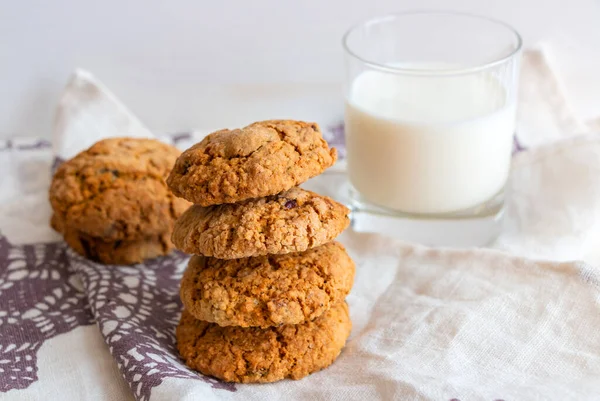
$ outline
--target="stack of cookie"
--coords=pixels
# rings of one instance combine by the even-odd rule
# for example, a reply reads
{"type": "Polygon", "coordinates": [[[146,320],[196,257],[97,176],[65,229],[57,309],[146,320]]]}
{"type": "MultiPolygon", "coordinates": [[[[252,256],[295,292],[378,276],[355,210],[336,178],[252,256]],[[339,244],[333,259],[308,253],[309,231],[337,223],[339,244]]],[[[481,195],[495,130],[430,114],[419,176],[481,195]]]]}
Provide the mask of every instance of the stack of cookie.
{"type": "Polygon", "coordinates": [[[181,297],[185,309],[176,332],[179,352],[189,367],[226,381],[243,382],[270,382],[287,378],[298,379],[328,366],[337,358],[350,332],[351,324],[345,299],[353,284],[355,266],[342,245],[333,241],[349,224],[348,209],[329,198],[301,189],[296,186],[321,173],[336,161],[336,151],[328,147],[317,125],[296,121],[260,121],[242,129],[217,131],[186,151],[178,158],[167,182],[175,194],[195,203],[175,224],[172,240],[177,248],[193,255],[181,283],[181,297]]]}
{"type": "Polygon", "coordinates": [[[131,264],[172,252],[173,246],[170,238],[175,220],[190,206],[189,202],[174,196],[168,188],[165,181],[180,151],[174,147],[152,139],[113,138],[100,141],[61,165],[54,175],[48,194],[53,211],[51,226],[63,235],[66,242],[78,253],[97,262],[112,264],[131,264]]]}

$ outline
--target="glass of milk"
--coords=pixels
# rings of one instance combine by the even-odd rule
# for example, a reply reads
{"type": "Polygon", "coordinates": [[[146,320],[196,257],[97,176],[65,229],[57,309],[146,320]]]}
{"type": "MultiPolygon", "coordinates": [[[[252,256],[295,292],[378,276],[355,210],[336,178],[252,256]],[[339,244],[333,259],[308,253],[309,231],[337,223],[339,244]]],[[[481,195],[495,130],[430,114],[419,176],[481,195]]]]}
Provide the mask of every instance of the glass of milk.
{"type": "Polygon", "coordinates": [[[507,24],[484,17],[451,12],[410,12],[372,19],[356,25],[347,32],[343,40],[346,55],[345,120],[348,171],[354,228],[360,231],[383,232],[409,240],[438,245],[483,245],[492,241],[500,231],[514,135],[519,68],[522,41],[518,33],[507,24]]]}

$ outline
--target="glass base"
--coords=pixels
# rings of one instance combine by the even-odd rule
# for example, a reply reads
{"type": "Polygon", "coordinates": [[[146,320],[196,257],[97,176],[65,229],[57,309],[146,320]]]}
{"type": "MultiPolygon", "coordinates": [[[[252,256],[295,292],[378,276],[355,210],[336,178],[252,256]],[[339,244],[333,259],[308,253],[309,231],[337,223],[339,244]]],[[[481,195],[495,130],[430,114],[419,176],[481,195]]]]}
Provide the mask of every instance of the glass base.
{"type": "Polygon", "coordinates": [[[351,223],[354,230],[358,232],[374,232],[411,242],[419,243],[431,246],[466,247],[476,247],[488,245],[496,239],[501,231],[504,212],[504,189],[492,199],[482,204],[472,208],[451,213],[434,215],[428,214],[408,214],[384,208],[373,204],[367,201],[353,188],[349,185],[349,206],[351,210],[351,223]]]}

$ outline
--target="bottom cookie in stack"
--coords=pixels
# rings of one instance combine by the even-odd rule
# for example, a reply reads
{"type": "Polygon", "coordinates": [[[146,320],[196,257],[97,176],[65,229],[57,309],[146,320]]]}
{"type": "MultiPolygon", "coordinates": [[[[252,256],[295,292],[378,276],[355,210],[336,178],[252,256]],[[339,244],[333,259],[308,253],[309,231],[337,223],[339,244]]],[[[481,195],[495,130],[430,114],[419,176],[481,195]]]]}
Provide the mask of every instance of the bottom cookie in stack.
{"type": "Polygon", "coordinates": [[[204,374],[216,377],[225,381],[247,383],[263,383],[281,380],[286,378],[299,379],[327,367],[333,363],[340,353],[350,333],[352,326],[346,302],[340,302],[315,320],[296,325],[285,325],[261,329],[254,327],[245,328],[234,326],[222,327],[216,324],[198,320],[184,310],[181,320],[176,330],[177,346],[180,354],[188,366],[204,374]]]}

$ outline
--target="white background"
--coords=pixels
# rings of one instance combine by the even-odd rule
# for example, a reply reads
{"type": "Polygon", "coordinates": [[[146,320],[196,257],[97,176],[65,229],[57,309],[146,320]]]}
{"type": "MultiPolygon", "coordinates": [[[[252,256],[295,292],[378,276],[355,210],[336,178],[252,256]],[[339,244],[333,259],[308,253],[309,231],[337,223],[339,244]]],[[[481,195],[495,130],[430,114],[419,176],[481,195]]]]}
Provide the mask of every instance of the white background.
{"type": "Polygon", "coordinates": [[[55,104],[70,72],[76,67],[88,69],[104,82],[153,130],[170,132],[194,128],[217,128],[242,124],[258,119],[282,117],[308,119],[326,123],[341,118],[341,82],[343,69],[340,39],[346,29],[360,19],[381,14],[418,8],[452,9],[484,14],[507,21],[518,29],[529,46],[542,42],[550,43],[569,95],[580,117],[595,117],[600,109],[600,0],[507,0],[499,1],[463,0],[452,1],[434,0],[411,1],[405,0],[227,0],[133,1],[114,0],[92,1],[61,0],[45,1],[22,0],[16,1],[0,0],[0,137],[31,136],[50,136],[55,104]]]}

